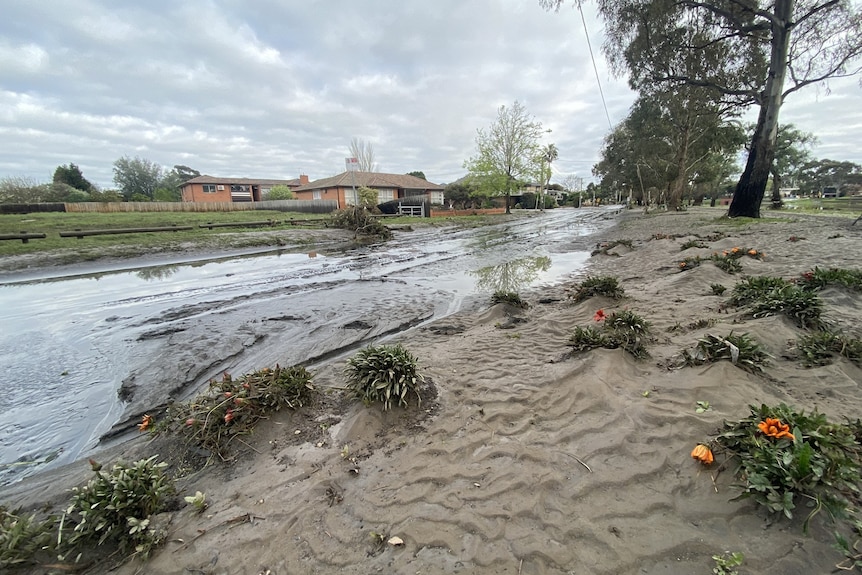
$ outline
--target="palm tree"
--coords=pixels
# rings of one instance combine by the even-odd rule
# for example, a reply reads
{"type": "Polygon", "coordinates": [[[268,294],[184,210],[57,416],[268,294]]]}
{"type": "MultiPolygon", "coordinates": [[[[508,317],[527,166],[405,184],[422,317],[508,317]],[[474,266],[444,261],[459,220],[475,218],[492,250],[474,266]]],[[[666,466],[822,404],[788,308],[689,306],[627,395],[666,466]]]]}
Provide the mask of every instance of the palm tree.
{"type": "Polygon", "coordinates": [[[549,184],[550,179],[552,175],[551,164],[558,159],[558,151],[554,143],[548,143],[542,150],[540,156],[542,163],[542,180],[540,183],[540,189],[537,203],[541,202],[541,209],[544,210],[544,201],[542,194],[549,184]],[[545,179],[544,164],[546,161],[548,165],[547,177],[545,179]]]}

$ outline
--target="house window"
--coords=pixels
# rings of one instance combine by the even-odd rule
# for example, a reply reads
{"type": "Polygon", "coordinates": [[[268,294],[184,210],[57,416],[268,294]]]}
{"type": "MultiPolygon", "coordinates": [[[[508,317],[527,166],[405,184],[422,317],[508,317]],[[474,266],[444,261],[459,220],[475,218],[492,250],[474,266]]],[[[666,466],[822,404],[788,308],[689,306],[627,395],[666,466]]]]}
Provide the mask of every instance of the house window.
{"type": "Polygon", "coordinates": [[[216,185],[209,184],[205,184],[201,187],[203,187],[203,192],[206,193],[216,193],[216,185]]]}
{"type": "Polygon", "coordinates": [[[378,190],[378,203],[381,203],[393,200],[394,198],[394,194],[393,190],[378,190]]]}
{"type": "Polygon", "coordinates": [[[312,199],[315,200],[320,200],[321,198],[321,194],[320,190],[314,190],[312,193],[312,199]]]}

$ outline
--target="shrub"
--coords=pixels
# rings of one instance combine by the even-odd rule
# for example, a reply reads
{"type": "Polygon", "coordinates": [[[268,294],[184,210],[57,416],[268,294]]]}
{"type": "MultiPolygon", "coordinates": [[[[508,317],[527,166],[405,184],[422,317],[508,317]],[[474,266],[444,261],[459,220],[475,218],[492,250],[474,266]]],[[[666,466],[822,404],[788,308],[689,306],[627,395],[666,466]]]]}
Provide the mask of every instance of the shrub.
{"type": "Polygon", "coordinates": [[[602,331],[593,326],[582,327],[576,326],[567,343],[572,347],[574,351],[586,351],[601,347],[605,347],[606,339],[602,331]]]}
{"type": "Polygon", "coordinates": [[[231,440],[237,435],[249,433],[261,418],[284,407],[296,409],[309,402],[314,388],[311,382],[312,376],[304,367],[298,366],[284,368],[277,365],[274,369],[265,368],[234,380],[230,374],[225,373],[220,381],[212,380],[207,391],[186,402],[175,403],[169,406],[167,421],[156,425],[156,433],[169,432],[181,435],[190,443],[207,450],[214,452],[224,459],[231,440]]]}
{"type": "Polygon", "coordinates": [[[27,516],[22,516],[9,511],[4,507],[0,506],[0,568],[20,566],[35,563],[37,555],[43,550],[51,548],[54,538],[51,533],[55,523],[55,519],[37,520],[35,515],[27,516]]]}
{"type": "Polygon", "coordinates": [[[733,274],[742,271],[742,267],[737,258],[727,255],[712,254],[714,255],[710,258],[715,266],[729,274],[733,274]]]}
{"type": "Polygon", "coordinates": [[[741,481],[742,497],[751,497],[772,513],[782,513],[790,519],[799,502],[812,509],[804,524],[805,530],[812,517],[822,510],[826,510],[832,520],[849,519],[855,515],[859,494],[861,448],[858,440],[862,435],[862,423],[858,420],[844,424],[829,423],[825,415],[815,412],[807,415],[782,404],[776,407],[750,407],[751,415],[737,422],[725,424],[725,431],[718,436],[717,442],[740,460],[739,477],[741,481]]]}
{"type": "Polygon", "coordinates": [[[400,406],[408,406],[409,393],[414,393],[420,403],[419,386],[424,380],[423,376],[417,373],[417,359],[400,344],[390,345],[370,346],[360,351],[348,360],[345,372],[348,378],[347,389],[368,405],[376,401],[382,401],[384,410],[388,410],[395,399],[400,406]]]}
{"type": "Polygon", "coordinates": [[[760,371],[760,367],[766,360],[768,356],[760,347],[758,343],[745,333],[734,336],[732,332],[724,337],[708,334],[698,342],[693,353],[683,350],[682,364],[686,366],[695,366],[724,360],[728,360],[742,368],[748,371],[760,371]]]}
{"type": "Polygon", "coordinates": [[[121,463],[115,464],[110,473],[103,473],[100,466],[91,460],[96,476],[84,486],[73,488],[72,501],[65,513],[76,523],[73,535],[68,543],[73,546],[83,542],[96,542],[99,546],[109,540],[116,542],[121,552],[132,551],[146,558],[151,549],[163,541],[164,535],[150,525],[151,517],[167,508],[170,499],[175,493],[173,482],[162,472],[167,463],[155,463],[157,456],[135,462],[131,466],[121,463]]]}
{"type": "Polygon", "coordinates": [[[292,200],[296,197],[292,190],[286,185],[280,184],[272,187],[265,197],[266,200],[292,200]]]}
{"type": "Polygon", "coordinates": [[[713,295],[717,295],[720,296],[725,292],[727,288],[724,286],[720,284],[711,284],[710,287],[713,295]]]}
{"type": "Polygon", "coordinates": [[[681,247],[681,251],[684,251],[690,248],[704,248],[709,247],[700,240],[690,240],[684,243],[683,243],[681,247]]]}
{"type": "Polygon", "coordinates": [[[497,291],[492,295],[491,300],[492,304],[504,303],[515,307],[524,308],[528,307],[528,304],[522,300],[518,293],[514,292],[497,291]]]}
{"type": "Polygon", "coordinates": [[[614,299],[621,299],[624,295],[624,289],[619,284],[617,278],[610,276],[591,277],[589,275],[584,281],[574,287],[574,293],[569,296],[576,302],[583,301],[594,296],[602,296],[614,299]]]}

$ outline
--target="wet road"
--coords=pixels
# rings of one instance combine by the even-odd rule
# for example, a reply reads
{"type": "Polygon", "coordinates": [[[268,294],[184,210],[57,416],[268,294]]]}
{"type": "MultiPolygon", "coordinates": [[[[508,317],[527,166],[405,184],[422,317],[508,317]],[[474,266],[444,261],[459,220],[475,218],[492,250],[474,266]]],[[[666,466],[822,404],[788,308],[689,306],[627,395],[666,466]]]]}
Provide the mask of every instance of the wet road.
{"type": "Polygon", "coordinates": [[[224,371],[241,374],[272,365],[313,364],[470,306],[486,305],[488,293],[553,288],[582,269],[594,242],[588,236],[613,224],[614,209],[550,210],[475,229],[431,228],[399,233],[388,243],[336,253],[270,253],[24,281],[0,278],[0,370],[5,376],[6,392],[0,395],[0,485],[85,456],[113,426],[121,428],[170,397],[184,398],[224,371]]]}

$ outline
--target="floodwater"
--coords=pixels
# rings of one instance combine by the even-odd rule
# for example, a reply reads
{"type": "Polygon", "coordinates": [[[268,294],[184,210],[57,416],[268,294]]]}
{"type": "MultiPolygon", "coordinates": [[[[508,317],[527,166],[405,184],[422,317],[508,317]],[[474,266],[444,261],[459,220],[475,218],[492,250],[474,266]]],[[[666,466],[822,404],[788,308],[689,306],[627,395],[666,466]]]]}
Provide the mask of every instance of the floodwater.
{"type": "Polygon", "coordinates": [[[588,236],[614,224],[615,209],[557,209],[474,229],[431,228],[399,233],[390,242],[333,253],[271,252],[135,268],[98,270],[73,276],[31,278],[0,276],[0,368],[6,388],[0,396],[0,486],[92,453],[106,434],[127,430],[146,412],[172,398],[185,398],[222,372],[241,374],[269,366],[302,363],[309,366],[458,311],[488,304],[487,295],[498,290],[520,292],[540,290],[550,296],[561,295],[560,284],[583,269],[593,243],[588,236]]]}

